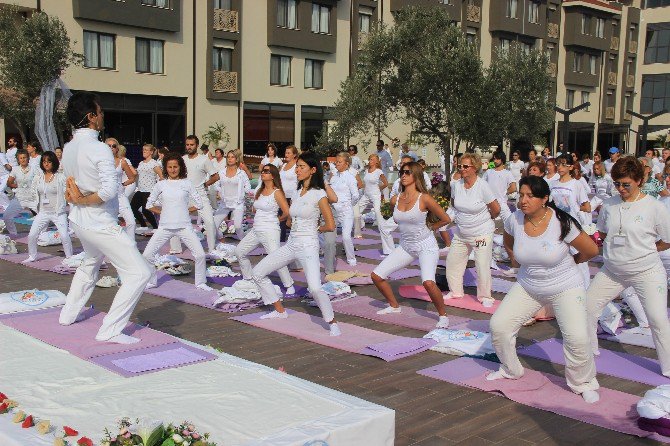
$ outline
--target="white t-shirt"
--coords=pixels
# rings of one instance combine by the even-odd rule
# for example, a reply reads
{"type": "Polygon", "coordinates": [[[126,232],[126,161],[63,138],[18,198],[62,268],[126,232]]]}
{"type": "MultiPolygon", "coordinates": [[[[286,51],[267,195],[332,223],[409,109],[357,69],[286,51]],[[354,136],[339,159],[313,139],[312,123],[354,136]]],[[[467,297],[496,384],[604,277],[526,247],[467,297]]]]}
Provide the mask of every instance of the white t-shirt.
{"type": "Polygon", "coordinates": [[[157,201],[161,201],[161,211],[159,223],[159,228],[170,229],[181,229],[191,227],[191,221],[188,209],[191,204],[199,209],[203,207],[201,197],[191,182],[187,179],[178,179],[176,180],[168,179],[155,184],[147,201],[145,208],[148,209],[154,207],[157,201]]]}
{"type": "Polygon", "coordinates": [[[187,177],[192,183],[196,189],[204,189],[204,183],[209,180],[209,178],[217,172],[210,160],[206,155],[198,154],[194,158],[190,158],[188,155],[184,155],[183,157],[187,170],[187,177]]]}
{"type": "Polygon", "coordinates": [[[289,238],[314,238],[318,241],[318,233],[319,221],[321,214],[319,205],[319,201],[327,196],[323,189],[310,189],[302,196],[298,193],[292,202],[290,208],[290,215],[292,219],[292,226],[289,238]]]}
{"type": "Polygon", "coordinates": [[[517,182],[521,179],[522,175],[522,172],[525,166],[525,162],[518,160],[520,161],[510,161],[509,164],[509,171],[511,172],[515,182],[517,182]]]}
{"type": "Polygon", "coordinates": [[[392,197],[398,195],[400,191],[400,178],[397,178],[394,182],[390,193],[390,197],[392,197]]]}
{"type": "Polygon", "coordinates": [[[6,152],[7,160],[9,164],[13,167],[14,167],[18,166],[18,162],[16,158],[16,153],[17,155],[18,148],[14,147],[15,148],[8,148],[6,152]]]}
{"type": "Polygon", "coordinates": [[[581,161],[580,163],[581,167],[581,171],[584,176],[591,177],[592,175],[593,170],[594,162],[593,160],[589,160],[588,162],[581,161]]]}
{"type": "Polygon", "coordinates": [[[151,159],[148,161],[141,161],[138,165],[137,169],[138,179],[138,191],[146,193],[152,191],[154,185],[158,182],[158,178],[159,178],[154,169],[157,167],[161,168],[162,166],[160,162],[156,160],[151,159]]]}
{"type": "Polygon", "coordinates": [[[365,195],[367,195],[370,197],[380,196],[381,192],[379,188],[380,179],[384,172],[380,169],[375,169],[372,173],[366,170],[363,178],[365,195]]]}
{"type": "Polygon", "coordinates": [[[296,172],[296,163],[291,168],[287,170],[283,168],[280,171],[280,178],[281,182],[286,198],[290,200],[294,199],[298,192],[297,188],[298,182],[296,172]]]}
{"type": "Polygon", "coordinates": [[[604,200],[616,194],[613,184],[613,180],[609,174],[605,174],[604,176],[597,177],[593,175],[590,180],[590,184],[593,186],[595,194],[600,199],[604,200]]]}
{"type": "Polygon", "coordinates": [[[567,289],[582,286],[581,279],[574,280],[581,277],[570,251],[569,244],[581,233],[572,222],[570,230],[563,241],[560,240],[561,227],[552,209],[548,209],[552,214],[547,228],[540,236],[532,237],[526,234],[524,227],[524,215],[522,211],[518,210],[505,220],[504,225],[505,232],[514,237],[513,251],[515,259],[521,266],[517,276],[517,281],[531,296],[548,297],[559,293],[567,289]]]}
{"type": "Polygon", "coordinates": [[[222,170],[226,168],[227,164],[227,160],[225,156],[220,160],[222,161],[218,161],[216,158],[212,158],[211,161],[217,172],[222,170]]]}
{"type": "Polygon", "coordinates": [[[477,179],[470,189],[466,189],[463,178],[452,183],[452,199],[453,207],[456,212],[454,223],[456,224],[455,232],[462,237],[473,237],[485,235],[493,233],[495,229],[495,225],[488,209],[488,204],[492,203],[496,198],[488,183],[480,178],[477,179]]]}
{"type": "Polygon", "coordinates": [[[605,167],[606,173],[611,174],[612,167],[616,163],[611,160],[612,159],[608,159],[603,162],[603,163],[605,167]]]}
{"type": "Polygon", "coordinates": [[[510,185],[516,181],[511,171],[505,169],[499,170],[493,169],[489,169],[484,173],[483,178],[489,185],[493,192],[499,200],[501,204],[507,204],[507,191],[510,185]]]}
{"type": "Polygon", "coordinates": [[[283,165],[283,161],[278,157],[275,157],[271,162],[269,158],[270,157],[265,156],[261,161],[261,166],[271,164],[278,168],[279,169],[283,165]]]}
{"type": "Polygon", "coordinates": [[[550,198],[556,205],[560,209],[568,213],[578,220],[581,204],[589,201],[587,189],[582,182],[571,178],[568,182],[561,182],[560,180],[552,181],[550,184],[550,198]]]}
{"type": "Polygon", "coordinates": [[[544,177],[545,181],[550,185],[551,188],[551,183],[559,180],[560,176],[558,173],[556,173],[552,176],[546,175],[544,177]]]}
{"type": "Polygon", "coordinates": [[[32,157],[29,156],[29,164],[33,169],[40,170],[41,155],[36,155],[38,156],[32,157]]]}
{"type": "Polygon", "coordinates": [[[354,169],[358,172],[362,171],[364,168],[364,164],[360,158],[361,157],[359,157],[355,155],[351,157],[351,167],[354,169]]]}
{"type": "Polygon", "coordinates": [[[607,234],[603,246],[603,252],[604,266],[615,275],[623,275],[640,274],[660,264],[660,257],[655,245],[656,241],[660,239],[665,242],[670,242],[670,214],[663,203],[648,195],[636,202],[623,202],[618,194],[606,200],[603,204],[597,222],[597,227],[600,232],[607,234]]]}

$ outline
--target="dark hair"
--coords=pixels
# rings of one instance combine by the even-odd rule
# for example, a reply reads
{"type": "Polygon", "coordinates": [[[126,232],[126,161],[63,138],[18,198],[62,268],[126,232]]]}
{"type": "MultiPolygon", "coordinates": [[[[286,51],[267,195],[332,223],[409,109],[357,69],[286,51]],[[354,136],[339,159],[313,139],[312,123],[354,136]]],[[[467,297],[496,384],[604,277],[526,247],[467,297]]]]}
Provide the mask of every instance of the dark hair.
{"type": "Polygon", "coordinates": [[[278,155],[278,151],[276,145],[272,142],[268,142],[268,143],[266,146],[266,156],[269,155],[269,149],[272,148],[274,153],[275,158],[276,157],[280,156],[278,155]]]}
{"type": "Polygon", "coordinates": [[[591,155],[589,152],[585,152],[582,156],[582,160],[590,159],[591,155]]]}
{"type": "Polygon", "coordinates": [[[497,159],[501,160],[504,165],[507,161],[506,155],[505,152],[499,150],[499,151],[494,152],[492,156],[492,160],[497,159]]]}
{"type": "Polygon", "coordinates": [[[53,149],[54,153],[55,151],[60,149],[62,152],[63,148],[60,146],[58,146],[53,149]]]}
{"type": "Polygon", "coordinates": [[[376,145],[380,145],[384,146],[385,145],[384,141],[380,139],[380,140],[377,141],[376,145]]]}
{"type": "Polygon", "coordinates": [[[537,156],[537,150],[534,148],[530,148],[532,149],[529,149],[528,153],[532,153],[531,152],[536,154],[537,156]]]}
{"type": "Polygon", "coordinates": [[[412,159],[410,160],[414,161],[413,157],[411,155],[407,154],[403,154],[401,157],[401,159],[412,159]]]}
{"type": "Polygon", "coordinates": [[[163,146],[163,147],[158,148],[157,152],[164,155],[164,156],[171,152],[170,151],[168,147],[163,146]]]}
{"type": "Polygon", "coordinates": [[[27,144],[26,146],[33,146],[38,154],[42,154],[43,152],[40,142],[37,140],[30,140],[27,144]]]}
{"type": "Polygon", "coordinates": [[[88,127],[88,122],[87,115],[90,113],[96,116],[100,100],[96,94],[84,91],[80,91],[73,94],[68,101],[66,112],[68,121],[74,128],[84,128],[88,127]]]}
{"type": "Polygon", "coordinates": [[[220,152],[222,157],[225,156],[224,150],[222,148],[218,148],[213,152],[217,153],[215,152],[220,152]]]}
{"type": "Polygon", "coordinates": [[[529,172],[532,167],[537,167],[540,171],[543,176],[546,172],[546,165],[544,162],[540,161],[533,161],[528,164],[526,171],[526,176],[531,176],[529,172]]]}
{"type": "Polygon", "coordinates": [[[187,178],[187,169],[183,158],[180,154],[173,152],[168,152],[164,157],[162,161],[163,163],[163,174],[165,178],[168,178],[167,165],[168,161],[175,160],[177,161],[180,169],[179,175],[179,179],[187,178]]]}
{"type": "Polygon", "coordinates": [[[640,183],[644,177],[644,168],[639,160],[632,156],[625,156],[617,160],[611,171],[611,176],[613,180],[618,180],[622,178],[628,177],[640,183]]]}
{"type": "Polygon", "coordinates": [[[514,150],[512,153],[512,155],[518,155],[520,157],[521,155],[519,150],[514,150]]]}
{"type": "MultiPolygon", "coordinates": [[[[280,175],[279,169],[274,165],[272,164],[268,164],[263,166],[262,170],[268,168],[272,177],[274,187],[279,190],[283,192],[280,175]]],[[[258,199],[264,190],[265,189],[265,185],[264,181],[259,180],[260,186],[257,191],[255,195],[255,199],[258,199]]]]}
{"type": "Polygon", "coordinates": [[[41,159],[40,162],[40,167],[42,171],[46,173],[46,171],[43,165],[43,163],[45,159],[51,162],[52,164],[52,171],[50,172],[54,173],[58,171],[60,164],[60,163],[55,153],[50,151],[48,151],[43,154],[41,159]]]}
{"type": "Polygon", "coordinates": [[[574,162],[571,153],[566,152],[556,157],[555,160],[557,166],[562,162],[564,162],[568,164],[568,165],[572,165],[574,162]]]}
{"type": "MultiPolygon", "coordinates": [[[[560,224],[560,239],[562,242],[568,234],[572,224],[581,232],[582,228],[576,219],[566,212],[556,207],[553,201],[548,200],[545,205],[553,210],[560,224]]],[[[548,198],[550,195],[550,189],[548,183],[543,178],[534,176],[525,176],[519,182],[519,190],[525,185],[529,187],[533,196],[537,198],[548,198]]]]}
{"type": "MultiPolygon", "coordinates": [[[[312,175],[307,189],[318,189],[325,190],[324,174],[323,169],[319,160],[317,156],[311,152],[305,153],[304,152],[298,157],[298,161],[302,161],[307,164],[311,168],[315,168],[316,172],[312,175]]],[[[300,190],[303,186],[303,181],[299,180],[297,189],[300,190]]]]}
{"type": "Polygon", "coordinates": [[[348,147],[348,151],[353,151],[355,155],[356,153],[357,155],[358,150],[356,145],[351,145],[349,146],[348,147]]]}
{"type": "Polygon", "coordinates": [[[191,140],[196,142],[196,146],[199,146],[199,138],[195,135],[191,134],[186,137],[185,140],[191,140]]]}

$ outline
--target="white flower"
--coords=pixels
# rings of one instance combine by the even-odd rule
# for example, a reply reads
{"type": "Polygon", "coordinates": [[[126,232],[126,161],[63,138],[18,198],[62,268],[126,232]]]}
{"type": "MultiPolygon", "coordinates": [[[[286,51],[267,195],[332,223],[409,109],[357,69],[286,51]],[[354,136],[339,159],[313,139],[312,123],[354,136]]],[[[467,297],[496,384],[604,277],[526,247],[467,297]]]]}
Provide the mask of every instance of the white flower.
{"type": "Polygon", "coordinates": [[[184,440],[182,436],[178,434],[174,434],[172,438],[177,444],[181,444],[184,440]]]}

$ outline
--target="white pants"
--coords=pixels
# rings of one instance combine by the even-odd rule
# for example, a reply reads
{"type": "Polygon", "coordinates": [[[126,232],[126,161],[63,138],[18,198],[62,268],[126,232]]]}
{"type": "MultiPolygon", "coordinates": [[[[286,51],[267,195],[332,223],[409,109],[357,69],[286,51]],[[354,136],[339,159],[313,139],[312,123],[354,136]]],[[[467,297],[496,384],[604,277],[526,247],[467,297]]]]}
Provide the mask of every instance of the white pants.
{"type": "Polygon", "coordinates": [[[664,266],[660,263],[644,273],[627,276],[615,275],[603,267],[599,273],[594,277],[587,292],[587,309],[589,334],[591,339],[591,345],[594,351],[598,349],[597,328],[598,320],[605,306],[629,286],[633,288],[639,297],[647,317],[663,375],[670,376],[670,324],[667,311],[667,276],[664,266]]]}
{"type": "Polygon", "coordinates": [[[389,255],[395,248],[392,237],[385,227],[384,224],[385,221],[381,213],[381,195],[379,194],[371,197],[366,194],[364,194],[361,198],[358,203],[360,214],[365,214],[366,208],[371,205],[374,211],[378,229],[380,233],[382,244],[382,251],[385,255],[389,255]]]}
{"type": "Polygon", "coordinates": [[[520,378],[525,372],[518,358],[516,350],[516,341],[519,330],[543,305],[549,305],[553,308],[563,339],[563,347],[566,365],[565,374],[568,386],[576,393],[580,394],[588,390],[597,390],[599,386],[596,376],[596,370],[593,354],[590,348],[585,303],[585,290],[581,287],[570,289],[549,297],[532,296],[518,283],[511,288],[490,320],[492,340],[496,353],[501,361],[501,369],[508,375],[514,378],[520,378]]]}
{"type": "Polygon", "coordinates": [[[216,208],[218,205],[218,196],[217,198],[218,193],[218,189],[213,185],[208,187],[207,191],[207,195],[212,209],[216,208]]]}
{"type": "Polygon", "coordinates": [[[9,234],[16,235],[17,233],[16,222],[15,224],[14,218],[18,216],[23,209],[17,198],[13,198],[15,199],[10,200],[8,205],[5,210],[3,216],[3,220],[5,223],[6,228],[9,234]]]}
{"type": "Polygon", "coordinates": [[[354,237],[359,238],[363,237],[362,236],[361,214],[360,209],[359,203],[358,202],[353,205],[354,228],[354,237]]]}
{"type": "MultiPolygon", "coordinates": [[[[211,251],[215,249],[216,245],[216,240],[217,228],[214,221],[213,213],[213,209],[209,201],[206,190],[203,188],[196,188],[200,196],[202,204],[202,208],[198,210],[198,215],[202,220],[205,228],[208,250],[211,251]]],[[[170,241],[170,252],[182,252],[180,240],[178,237],[173,237],[170,241]]]]}
{"type": "Polygon", "coordinates": [[[73,248],[70,236],[68,230],[68,220],[67,215],[65,212],[58,214],[54,212],[49,212],[41,211],[35,216],[28,237],[28,245],[29,257],[34,258],[37,256],[37,243],[40,233],[48,226],[49,222],[53,222],[55,224],[61,239],[66,258],[72,256],[73,252],[73,248]]]}
{"type": "Polygon", "coordinates": [[[454,297],[460,297],[464,296],[463,280],[464,274],[470,254],[474,249],[474,254],[475,266],[477,274],[477,298],[490,298],[492,284],[491,269],[492,251],[493,247],[492,238],[492,234],[487,234],[475,237],[463,238],[455,233],[451,246],[447,255],[446,266],[446,276],[449,287],[454,297]]]}
{"type": "MultiPolygon", "coordinates": [[[[195,260],[195,286],[206,284],[206,259],[205,252],[197,235],[192,226],[187,228],[175,229],[167,229],[159,227],[155,230],[144,251],[143,256],[149,263],[153,264],[156,254],[165,243],[174,237],[177,238],[186,245],[193,255],[195,260]]],[[[154,268],[149,284],[155,286],[157,282],[156,270],[154,268]]]]}
{"type": "Polygon", "coordinates": [[[235,226],[235,232],[240,241],[244,236],[244,232],[242,226],[245,208],[244,204],[234,207],[228,207],[221,203],[214,214],[214,223],[218,235],[221,235],[219,227],[229,213],[232,213],[232,219],[235,226]]]}
{"type": "MultiPolygon", "coordinates": [[[[334,208],[336,221],[341,227],[343,243],[347,261],[351,262],[355,262],[356,260],[352,235],[354,220],[353,206],[349,205],[341,206],[335,205],[334,208]]],[[[336,235],[335,230],[332,235],[336,235]]]]}
{"type": "Polygon", "coordinates": [[[134,215],[129,205],[127,197],[125,195],[119,194],[119,215],[124,219],[125,225],[124,230],[133,241],[135,241],[135,235],[136,223],[134,215]]]}
{"type": "MultiPolygon", "coordinates": [[[[253,273],[252,270],[252,265],[248,257],[249,253],[259,245],[262,245],[267,253],[272,253],[280,248],[280,230],[268,230],[262,231],[252,228],[238,244],[235,250],[235,254],[238,259],[242,274],[244,280],[252,280],[253,273]]],[[[277,270],[282,283],[285,288],[292,286],[294,282],[287,268],[284,267],[277,270]]]]}
{"type": "Polygon", "coordinates": [[[121,281],[121,285],[95,339],[105,341],[121,333],[126,326],[135,307],[152,274],[152,268],[138,250],[134,241],[130,239],[120,226],[114,226],[101,230],[93,230],[85,229],[71,223],[72,228],[82,244],[85,255],[73,278],[66,302],[60,314],[60,323],[65,324],[74,323],[78,315],[89,299],[95,287],[100,267],[105,257],[109,260],[116,270],[121,281]]]}
{"type": "Polygon", "coordinates": [[[334,319],[334,313],[329,297],[321,288],[321,282],[319,256],[319,246],[317,238],[289,237],[287,243],[264,258],[254,267],[252,273],[253,279],[259,288],[264,302],[267,306],[277,302],[279,298],[270,279],[267,277],[270,273],[288,265],[296,259],[305,272],[309,292],[319,307],[325,321],[330,322],[334,319]]]}
{"type": "Polygon", "coordinates": [[[422,283],[429,281],[435,282],[435,275],[439,259],[439,248],[434,237],[430,237],[412,247],[407,247],[399,246],[375,268],[373,272],[381,278],[386,280],[393,273],[409,265],[415,260],[419,259],[422,283]]]}
{"type": "Polygon", "coordinates": [[[126,186],[124,186],[124,194],[127,198],[128,200],[132,200],[132,198],[137,188],[137,183],[133,183],[126,186]]]}

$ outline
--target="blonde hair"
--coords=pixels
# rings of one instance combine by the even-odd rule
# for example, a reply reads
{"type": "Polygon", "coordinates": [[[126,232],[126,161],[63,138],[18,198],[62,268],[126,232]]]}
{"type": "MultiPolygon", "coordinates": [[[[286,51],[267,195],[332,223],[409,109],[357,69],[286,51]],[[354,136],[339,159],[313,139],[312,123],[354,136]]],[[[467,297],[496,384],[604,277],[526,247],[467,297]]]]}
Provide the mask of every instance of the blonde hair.
{"type": "Polygon", "coordinates": [[[346,163],[346,164],[350,166],[351,164],[351,157],[349,154],[349,153],[342,151],[344,152],[339,152],[336,156],[336,158],[343,158],[346,163]]]}
{"type": "Polygon", "coordinates": [[[142,146],[143,150],[145,148],[149,148],[154,152],[156,151],[156,147],[152,144],[151,143],[147,143],[142,146]]]}
{"type": "Polygon", "coordinates": [[[227,155],[232,154],[235,156],[236,162],[236,166],[238,166],[239,168],[240,163],[241,153],[239,149],[232,149],[227,152],[227,155]]]}
{"type": "Polygon", "coordinates": [[[481,158],[478,154],[474,153],[465,153],[461,155],[460,161],[461,163],[466,159],[470,160],[476,173],[480,171],[482,167],[482,163],[481,158]]]}
{"type": "Polygon", "coordinates": [[[285,150],[285,152],[290,150],[294,155],[295,158],[299,157],[301,152],[299,148],[294,145],[289,145],[285,150]]]}
{"type": "Polygon", "coordinates": [[[368,161],[372,160],[373,158],[377,160],[377,167],[380,168],[381,168],[381,163],[380,158],[379,156],[375,154],[371,154],[368,158],[368,161]]]}
{"type": "Polygon", "coordinates": [[[120,144],[117,145],[118,149],[118,157],[121,158],[125,158],[126,156],[127,150],[125,146],[120,144]]]}

